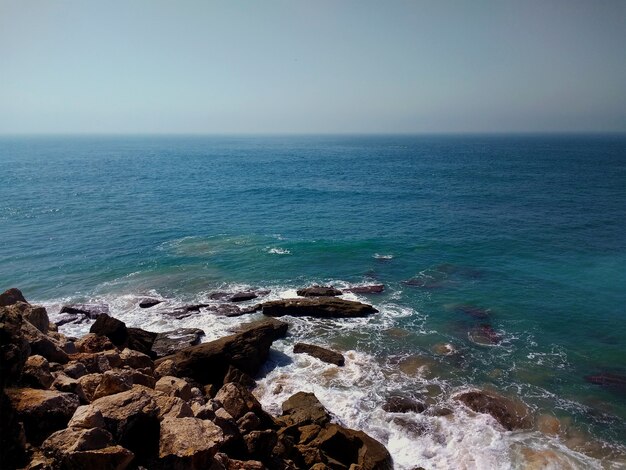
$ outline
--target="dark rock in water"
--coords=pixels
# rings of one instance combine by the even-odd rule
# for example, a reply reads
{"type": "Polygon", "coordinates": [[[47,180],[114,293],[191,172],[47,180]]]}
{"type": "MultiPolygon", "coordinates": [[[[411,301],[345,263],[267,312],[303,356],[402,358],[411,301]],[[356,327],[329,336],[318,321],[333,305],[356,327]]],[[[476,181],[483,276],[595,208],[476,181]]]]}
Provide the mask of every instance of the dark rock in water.
{"type": "Polygon", "coordinates": [[[360,294],[367,294],[380,293],[384,292],[385,286],[382,284],[376,284],[374,285],[354,286],[343,290],[343,292],[355,293],[360,294]]]}
{"type": "Polygon", "coordinates": [[[455,312],[456,311],[477,319],[488,319],[490,316],[490,310],[475,306],[471,305],[460,305],[455,308],[455,312]]]}
{"type": "Polygon", "coordinates": [[[584,377],[586,381],[593,384],[598,385],[611,390],[616,390],[622,392],[626,392],[626,376],[613,373],[602,373],[594,375],[589,375],[584,377]]]}
{"type": "Polygon", "coordinates": [[[172,360],[180,376],[189,377],[204,385],[208,384],[221,385],[230,365],[251,376],[255,375],[268,357],[270,347],[273,341],[285,335],[288,327],[286,323],[273,319],[269,319],[242,326],[240,331],[232,335],[221,338],[217,340],[189,347],[172,355],[164,357],[156,361],[157,365],[166,360],[172,360]]]}
{"type": "Polygon", "coordinates": [[[28,303],[19,289],[15,288],[11,288],[0,294],[0,307],[5,306],[9,306],[14,304],[20,302],[28,303]]]}
{"type": "Polygon", "coordinates": [[[206,309],[213,314],[222,316],[233,317],[243,315],[242,310],[239,306],[230,304],[221,304],[217,305],[211,305],[206,309]]]}
{"type": "Polygon", "coordinates": [[[499,422],[502,426],[508,430],[519,429],[529,429],[532,425],[532,418],[530,410],[523,402],[507,398],[492,392],[478,390],[463,393],[454,397],[476,412],[489,414],[499,422]]]}
{"type": "Polygon", "coordinates": [[[138,328],[133,328],[129,327],[127,330],[127,341],[125,346],[133,350],[138,351],[153,358],[157,357],[152,352],[153,344],[157,336],[157,333],[151,332],[138,328]]]}
{"type": "Polygon", "coordinates": [[[304,297],[319,297],[338,296],[342,294],[341,291],[331,286],[311,286],[313,287],[303,288],[297,290],[297,295],[304,297]]]}
{"type": "Polygon", "coordinates": [[[387,398],[386,402],[382,407],[384,411],[392,413],[405,413],[409,412],[422,413],[427,407],[421,402],[406,396],[394,395],[387,398]]]}
{"type": "Polygon", "coordinates": [[[484,324],[472,329],[469,333],[469,338],[474,342],[481,345],[498,345],[502,341],[502,337],[490,324],[484,324]]]}
{"type": "Polygon", "coordinates": [[[301,343],[295,343],[293,350],[294,353],[305,353],[317,358],[325,362],[341,366],[345,365],[345,360],[343,355],[334,351],[318,346],[309,344],[301,343]]]}
{"type": "Polygon", "coordinates": [[[145,298],[140,300],[139,305],[140,308],[149,308],[157,305],[163,302],[163,301],[158,299],[152,298],[145,298]]]}
{"type": "Polygon", "coordinates": [[[234,294],[228,299],[232,302],[241,302],[255,299],[257,298],[257,294],[253,292],[239,292],[234,294]]]}
{"type": "Polygon", "coordinates": [[[91,319],[95,319],[101,315],[105,314],[108,315],[109,313],[109,307],[107,304],[99,303],[87,303],[83,304],[76,304],[64,305],[59,313],[81,314],[86,316],[91,319]]]}
{"type": "Polygon", "coordinates": [[[402,284],[413,287],[428,289],[435,289],[444,288],[445,284],[444,280],[434,279],[426,277],[419,277],[417,278],[413,278],[403,281],[402,280],[402,284]]]}
{"type": "Polygon", "coordinates": [[[157,358],[163,357],[173,354],[186,348],[192,346],[199,344],[201,337],[205,334],[203,330],[192,328],[180,328],[175,330],[156,334],[155,340],[152,345],[152,351],[157,358]]]}
{"type": "Polygon", "coordinates": [[[77,323],[82,323],[80,322],[86,318],[82,315],[76,314],[62,313],[64,314],[59,314],[54,317],[54,322],[57,326],[61,326],[65,324],[76,322],[77,323]]]}
{"type": "Polygon", "coordinates": [[[262,310],[264,315],[271,316],[281,316],[285,315],[298,316],[307,316],[323,318],[343,318],[362,317],[379,311],[372,306],[363,303],[345,300],[332,297],[320,297],[318,298],[294,299],[288,299],[272,301],[262,304],[262,310]]]}
{"type": "Polygon", "coordinates": [[[128,340],[128,331],[126,325],[121,321],[103,313],[97,317],[96,322],[90,327],[90,332],[102,336],[108,337],[111,342],[118,347],[124,347],[128,340]]]}

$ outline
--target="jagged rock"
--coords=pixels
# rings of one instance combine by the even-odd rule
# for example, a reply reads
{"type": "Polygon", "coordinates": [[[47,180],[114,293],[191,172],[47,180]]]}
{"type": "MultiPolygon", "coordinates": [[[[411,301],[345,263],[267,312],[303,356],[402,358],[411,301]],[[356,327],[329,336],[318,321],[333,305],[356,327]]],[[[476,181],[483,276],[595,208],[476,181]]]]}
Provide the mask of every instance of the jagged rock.
{"type": "Polygon", "coordinates": [[[154,367],[154,363],[149,356],[138,351],[127,348],[124,348],[120,354],[121,363],[125,366],[135,369],[144,369],[146,368],[152,370],[154,367]]]}
{"type": "Polygon", "coordinates": [[[109,350],[118,350],[109,339],[105,336],[96,335],[95,333],[90,333],[75,341],[75,345],[78,352],[83,353],[95,353],[104,351],[109,350]]]}
{"type": "Polygon", "coordinates": [[[257,415],[252,412],[248,412],[241,417],[237,421],[237,425],[242,434],[245,434],[251,431],[258,430],[262,424],[260,419],[257,415]]]}
{"type": "Polygon", "coordinates": [[[83,364],[83,365],[89,373],[102,373],[115,367],[119,367],[121,364],[121,359],[118,353],[114,351],[104,351],[97,353],[79,353],[70,355],[71,361],[76,361],[83,364]]]}
{"type": "MultiPolygon", "coordinates": [[[[31,352],[30,345],[23,332],[22,327],[25,322],[21,314],[14,309],[0,307],[0,386],[4,387],[5,384],[14,384],[19,381],[24,365],[31,352]]],[[[6,303],[11,302],[7,298],[6,303]]]]}
{"type": "Polygon", "coordinates": [[[277,443],[277,433],[273,430],[256,430],[244,435],[244,440],[248,454],[255,459],[264,460],[268,458],[277,443]]]}
{"type": "Polygon", "coordinates": [[[152,345],[152,351],[157,358],[163,357],[173,354],[186,348],[192,346],[199,344],[201,337],[205,334],[203,330],[194,328],[180,328],[178,329],[157,334],[152,345]]]}
{"type": "Polygon", "coordinates": [[[50,322],[47,312],[45,308],[40,306],[31,306],[25,310],[23,314],[25,319],[38,329],[38,330],[44,334],[48,334],[50,322]]]}
{"type": "Polygon", "coordinates": [[[217,386],[221,385],[230,365],[235,367],[249,375],[255,375],[267,358],[271,344],[276,339],[286,334],[287,324],[276,320],[263,320],[243,327],[242,331],[216,340],[187,348],[175,354],[156,361],[157,366],[166,360],[172,360],[177,370],[179,375],[192,378],[201,384],[213,384],[217,386]]]}
{"type": "Polygon", "coordinates": [[[455,398],[463,403],[469,408],[476,412],[489,414],[505,428],[508,430],[519,429],[529,429],[532,425],[532,419],[530,411],[526,405],[520,401],[510,399],[492,392],[476,390],[459,394],[455,398]]]}
{"type": "Polygon", "coordinates": [[[65,365],[63,369],[64,373],[73,378],[77,379],[88,373],[87,368],[80,362],[76,361],[72,361],[65,365]]]}
{"type": "Polygon", "coordinates": [[[85,303],[83,304],[72,304],[64,305],[60,311],[60,313],[78,314],[84,315],[91,319],[95,319],[101,315],[109,315],[109,307],[107,304],[99,303],[85,303]]]}
{"type": "Polygon", "coordinates": [[[142,353],[154,359],[156,356],[152,351],[153,345],[158,333],[151,332],[138,328],[127,327],[128,339],[124,346],[128,348],[142,353]]]}
{"type": "Polygon", "coordinates": [[[90,327],[90,332],[102,336],[108,337],[113,344],[119,347],[124,347],[128,340],[128,333],[126,325],[121,321],[112,317],[105,313],[103,313],[97,317],[95,323],[90,327]]]}
{"type": "Polygon", "coordinates": [[[74,340],[69,338],[62,334],[56,331],[52,331],[52,328],[48,331],[47,336],[52,339],[59,348],[68,355],[77,353],[78,352],[76,348],[74,340]]]}
{"type": "Polygon", "coordinates": [[[72,393],[78,396],[81,402],[89,401],[87,397],[84,392],[82,387],[78,380],[68,376],[64,372],[60,371],[54,374],[54,381],[50,387],[59,391],[68,393],[72,393]]]}
{"type": "Polygon", "coordinates": [[[173,376],[166,376],[161,378],[156,382],[155,389],[165,394],[165,395],[178,397],[184,400],[188,400],[192,398],[191,388],[187,381],[173,376]]]}
{"type": "MultiPolygon", "coordinates": [[[[55,466],[58,466],[58,463],[52,458],[47,457],[41,450],[35,450],[30,461],[25,470],[54,470],[55,466]]],[[[1,461],[4,462],[4,460],[1,461]]]]}
{"type": "Polygon", "coordinates": [[[189,417],[183,418],[166,417],[161,422],[160,427],[159,450],[159,458],[164,460],[169,468],[198,470],[207,468],[223,441],[223,431],[212,422],[189,417]]]}
{"type": "Polygon", "coordinates": [[[102,413],[96,408],[90,405],[82,405],[77,408],[68,424],[68,428],[82,428],[86,429],[97,428],[105,428],[105,422],[102,413]]]}
{"type": "Polygon", "coordinates": [[[298,295],[304,297],[327,297],[338,296],[342,294],[341,291],[331,286],[313,286],[296,290],[298,295]]]}
{"type": "Polygon", "coordinates": [[[14,304],[18,302],[28,303],[19,289],[15,288],[11,288],[0,294],[0,307],[9,306],[14,304]]]}
{"type": "Polygon", "coordinates": [[[92,400],[115,394],[126,391],[131,389],[132,385],[132,380],[116,371],[112,370],[113,371],[107,371],[102,374],[100,382],[93,393],[92,400]]]}
{"type": "Polygon", "coordinates": [[[62,313],[64,314],[58,314],[54,316],[54,324],[58,327],[70,323],[80,323],[86,318],[78,314],[62,313]]]}
{"type": "Polygon", "coordinates": [[[234,367],[230,365],[223,381],[224,384],[231,382],[235,382],[243,385],[249,388],[255,388],[256,384],[255,380],[247,374],[234,367]]]}
{"type": "Polygon", "coordinates": [[[142,385],[149,388],[154,388],[156,384],[156,380],[152,371],[148,369],[143,369],[146,373],[142,372],[138,370],[130,370],[130,377],[133,384],[142,385]]]}
{"type": "Polygon", "coordinates": [[[235,383],[227,383],[219,390],[215,397],[215,401],[221,403],[224,409],[236,420],[242,418],[246,413],[251,412],[257,415],[264,425],[269,426],[273,426],[273,420],[262,408],[259,402],[245,386],[235,383]]]}
{"type": "Polygon", "coordinates": [[[298,392],[285,401],[282,405],[283,414],[280,419],[282,423],[289,425],[297,425],[316,424],[322,426],[330,421],[330,417],[324,407],[313,393],[302,392],[298,392]]]}
{"type": "Polygon", "coordinates": [[[384,411],[392,413],[408,413],[406,412],[422,413],[426,408],[423,403],[406,396],[396,395],[388,397],[385,403],[382,407],[384,411]]]}
{"type": "Polygon", "coordinates": [[[91,405],[101,412],[106,424],[106,428],[120,445],[134,452],[140,460],[156,456],[159,436],[158,406],[155,399],[158,392],[136,384],[131,390],[97,399],[91,405]]]}
{"type": "Polygon", "coordinates": [[[384,292],[385,286],[382,284],[374,284],[376,285],[353,286],[349,288],[344,289],[343,292],[362,294],[367,294],[380,293],[384,292]]]}
{"type": "Polygon", "coordinates": [[[226,454],[222,453],[217,453],[214,459],[214,463],[210,470],[266,470],[267,467],[260,461],[252,460],[243,461],[229,458],[226,454]]]}
{"type": "Polygon", "coordinates": [[[276,300],[262,304],[262,310],[264,315],[271,316],[278,316],[289,315],[298,317],[301,316],[307,316],[323,318],[344,318],[363,317],[379,311],[368,304],[331,297],[312,297],[314,298],[290,299],[276,300]]]}
{"type": "Polygon", "coordinates": [[[5,390],[7,395],[20,420],[24,425],[26,436],[31,443],[38,445],[53,432],[66,426],[71,417],[80,404],[77,395],[51,390],[43,390],[27,388],[14,388],[5,390]]]}
{"type": "Polygon", "coordinates": [[[172,376],[177,376],[178,372],[176,367],[174,363],[171,359],[167,359],[162,362],[154,369],[154,373],[157,377],[172,376]]]}
{"type": "Polygon", "coordinates": [[[68,356],[51,337],[44,334],[28,322],[26,321],[22,323],[21,330],[25,339],[30,343],[31,354],[37,354],[45,357],[48,361],[63,364],[67,363],[69,361],[68,356]]]}
{"type": "Polygon", "coordinates": [[[293,350],[294,353],[305,353],[309,355],[319,359],[324,362],[334,364],[342,367],[345,363],[345,359],[343,355],[334,351],[318,346],[309,344],[301,343],[295,343],[293,350]]]}
{"type": "Polygon", "coordinates": [[[159,304],[163,302],[164,301],[154,298],[144,298],[139,301],[139,304],[138,304],[140,308],[150,308],[159,304]]]}
{"type": "Polygon", "coordinates": [[[32,387],[46,389],[50,387],[54,380],[50,372],[48,361],[43,356],[33,355],[28,358],[25,364],[22,377],[23,383],[32,387]]]}
{"type": "Polygon", "coordinates": [[[95,392],[98,386],[102,380],[103,374],[101,373],[91,373],[80,377],[77,381],[81,389],[86,400],[89,402],[93,401],[95,392]]]}
{"type": "Polygon", "coordinates": [[[156,396],[155,399],[159,409],[159,416],[160,421],[166,417],[178,418],[189,417],[195,417],[192,409],[185,401],[178,397],[172,396],[156,396]]]}

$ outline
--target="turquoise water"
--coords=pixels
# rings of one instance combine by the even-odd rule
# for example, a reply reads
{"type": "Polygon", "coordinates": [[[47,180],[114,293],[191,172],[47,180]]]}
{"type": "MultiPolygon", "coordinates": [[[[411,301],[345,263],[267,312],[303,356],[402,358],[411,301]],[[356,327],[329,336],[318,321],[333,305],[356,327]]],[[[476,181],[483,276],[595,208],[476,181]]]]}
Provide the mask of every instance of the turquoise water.
{"type": "Polygon", "coordinates": [[[540,411],[549,411],[616,447],[626,442],[626,402],[624,388],[606,388],[586,382],[584,376],[601,373],[626,374],[626,137],[616,136],[144,137],[3,137],[0,141],[0,246],[0,289],[18,286],[29,299],[50,304],[70,300],[106,299],[149,292],[184,301],[233,284],[289,289],[313,283],[385,283],[385,294],[361,298],[397,313],[383,329],[366,326],[347,335],[329,332],[325,341],[338,347],[359,351],[381,360],[409,354],[430,355],[449,386],[490,385],[521,397],[540,411]],[[489,347],[474,343],[468,333],[479,324],[488,324],[503,337],[500,345],[489,347]],[[451,342],[462,354],[449,358],[434,356],[431,349],[440,342],[451,342]],[[486,310],[479,320],[459,309],[460,304],[486,310]],[[403,330],[397,338],[384,333],[403,330]],[[402,283],[414,279],[421,287],[402,283]]]}

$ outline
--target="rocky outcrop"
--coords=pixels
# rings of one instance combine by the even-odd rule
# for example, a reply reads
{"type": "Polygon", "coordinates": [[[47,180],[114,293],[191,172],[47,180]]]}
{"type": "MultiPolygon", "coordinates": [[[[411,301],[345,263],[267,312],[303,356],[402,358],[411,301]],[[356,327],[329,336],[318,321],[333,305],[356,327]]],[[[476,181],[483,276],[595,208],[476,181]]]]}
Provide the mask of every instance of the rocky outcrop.
{"type": "Polygon", "coordinates": [[[103,303],[85,303],[83,304],[72,304],[64,305],[61,309],[59,313],[63,313],[83,315],[91,319],[95,319],[101,315],[105,314],[108,315],[110,310],[108,305],[103,303]]]}
{"type": "Polygon", "coordinates": [[[341,366],[345,365],[345,359],[343,355],[334,351],[319,346],[303,343],[295,343],[293,350],[294,353],[305,353],[309,355],[319,359],[324,362],[341,366]]]}
{"type": "Polygon", "coordinates": [[[112,317],[105,313],[99,315],[90,329],[90,333],[93,333],[99,336],[106,336],[116,347],[124,347],[128,340],[128,333],[126,325],[121,321],[112,317]]]}
{"type": "Polygon", "coordinates": [[[249,375],[254,376],[266,360],[273,341],[285,335],[287,330],[287,324],[276,320],[264,320],[245,326],[238,333],[213,341],[190,347],[170,356],[165,357],[156,361],[157,366],[165,360],[171,360],[181,377],[190,377],[203,385],[213,384],[217,387],[221,386],[230,365],[249,375]]]}
{"type": "Polygon", "coordinates": [[[532,416],[528,407],[520,401],[507,398],[493,392],[479,390],[475,390],[458,394],[455,398],[460,401],[472,410],[476,412],[489,414],[507,430],[522,429],[529,429],[532,425],[532,416]]]}
{"type": "Polygon", "coordinates": [[[316,286],[318,285],[300,289],[297,290],[297,295],[304,297],[329,297],[342,295],[342,291],[339,290],[331,286],[316,286]]]}
{"type": "Polygon", "coordinates": [[[199,344],[202,336],[204,336],[204,331],[196,328],[180,328],[178,329],[157,334],[151,347],[153,354],[158,358],[171,355],[188,347],[199,344]]]}
{"type": "Polygon", "coordinates": [[[287,299],[272,301],[262,304],[262,311],[264,315],[271,316],[280,316],[289,315],[298,317],[305,316],[324,318],[345,318],[364,317],[379,311],[372,306],[363,303],[330,297],[318,297],[320,298],[287,299]]]}
{"type": "Polygon", "coordinates": [[[0,294],[0,307],[9,306],[19,302],[27,303],[27,302],[22,293],[19,289],[15,288],[11,288],[0,294]]]}
{"type": "Polygon", "coordinates": [[[342,290],[345,293],[370,294],[376,294],[384,292],[385,288],[384,284],[374,284],[372,285],[353,286],[342,290]]]}

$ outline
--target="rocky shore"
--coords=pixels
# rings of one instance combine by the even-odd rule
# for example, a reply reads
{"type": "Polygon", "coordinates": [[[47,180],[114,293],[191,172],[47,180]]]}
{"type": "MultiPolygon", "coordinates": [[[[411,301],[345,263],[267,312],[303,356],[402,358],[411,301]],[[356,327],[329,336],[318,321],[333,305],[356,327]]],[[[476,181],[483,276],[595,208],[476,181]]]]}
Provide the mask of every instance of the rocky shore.
{"type": "MultiPolygon", "coordinates": [[[[297,392],[282,404],[282,416],[274,417],[266,412],[251,392],[255,385],[254,377],[267,359],[271,345],[287,334],[289,325],[273,316],[318,314],[323,317],[360,316],[376,312],[371,306],[334,298],[334,292],[325,292],[326,301],[314,296],[295,302],[271,302],[259,307],[270,318],[245,324],[232,334],[210,342],[199,343],[201,330],[182,329],[162,334],[129,327],[103,310],[87,305],[66,308],[63,313],[69,316],[84,315],[95,319],[89,334],[79,338],[70,338],[58,332],[57,325],[50,322],[45,308],[29,304],[18,289],[11,289],[0,295],[0,458],[2,469],[127,469],[316,469],[384,470],[393,468],[391,456],[383,445],[363,432],[347,428],[336,422],[312,393],[297,392]]],[[[297,350],[337,364],[344,364],[342,355],[311,345],[301,344],[297,350]]],[[[149,308],[159,302],[147,298],[141,308],[149,308]]]]}

